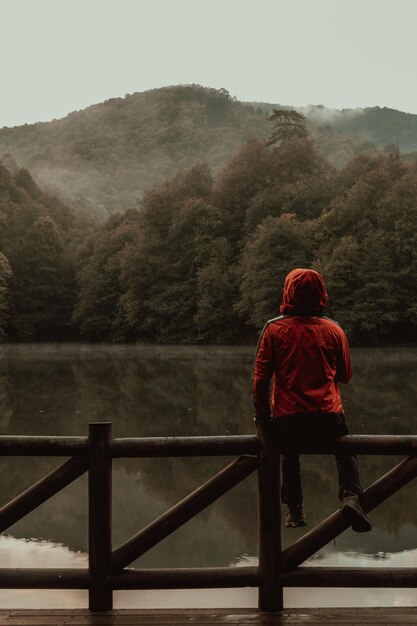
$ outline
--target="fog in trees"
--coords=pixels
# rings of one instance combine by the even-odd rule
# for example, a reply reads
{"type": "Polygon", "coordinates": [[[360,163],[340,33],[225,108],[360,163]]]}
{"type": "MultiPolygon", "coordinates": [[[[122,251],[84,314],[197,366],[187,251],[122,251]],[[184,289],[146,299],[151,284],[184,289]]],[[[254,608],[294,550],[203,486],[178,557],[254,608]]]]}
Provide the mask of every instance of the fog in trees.
{"type": "MultiPolygon", "coordinates": [[[[203,159],[150,187],[138,205],[116,213],[104,221],[95,219],[85,209],[70,207],[38,186],[29,172],[8,158],[0,168],[0,331],[2,338],[22,341],[77,339],[118,342],[123,341],[170,343],[253,343],[265,320],[277,314],[285,274],[295,266],[313,267],[324,273],[330,295],[329,313],[344,326],[352,343],[362,345],[414,343],[417,338],[416,240],[417,212],[417,166],[394,147],[361,153],[337,169],[318,148],[306,119],[295,111],[275,109],[269,119],[269,138],[249,137],[218,171],[203,159]]],[[[236,103],[224,92],[214,94],[205,114],[213,127],[226,116],[233,118],[236,103]]],[[[171,91],[163,118],[180,118],[183,104],[182,94],[171,91]],[[177,109],[170,106],[177,97],[177,109]]]]}

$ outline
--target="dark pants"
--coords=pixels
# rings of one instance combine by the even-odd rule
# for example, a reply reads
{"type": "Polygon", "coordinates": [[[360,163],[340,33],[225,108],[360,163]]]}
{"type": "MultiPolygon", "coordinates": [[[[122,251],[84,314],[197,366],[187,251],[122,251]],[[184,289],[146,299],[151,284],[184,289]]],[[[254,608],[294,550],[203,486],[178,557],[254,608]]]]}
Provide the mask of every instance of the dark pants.
{"type": "MultiPolygon", "coordinates": [[[[347,426],[343,415],[334,413],[318,413],[316,414],[303,414],[286,416],[273,420],[274,428],[279,434],[279,438],[291,447],[297,446],[303,441],[313,441],[330,442],[337,437],[349,434],[347,426]]],[[[300,454],[289,452],[282,455],[282,502],[291,505],[301,504],[303,500],[303,495],[301,483],[300,462],[300,454]]],[[[339,482],[339,498],[341,498],[344,491],[350,491],[362,497],[362,489],[359,478],[357,456],[344,453],[335,455],[339,482]]]]}

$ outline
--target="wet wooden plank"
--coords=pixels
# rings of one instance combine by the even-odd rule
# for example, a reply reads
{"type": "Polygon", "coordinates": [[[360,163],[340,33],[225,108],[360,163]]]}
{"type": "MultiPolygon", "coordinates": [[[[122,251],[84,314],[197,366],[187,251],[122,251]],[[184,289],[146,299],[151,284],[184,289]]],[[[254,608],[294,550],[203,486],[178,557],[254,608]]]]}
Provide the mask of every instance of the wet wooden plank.
{"type": "Polygon", "coordinates": [[[84,610],[0,610],[0,626],[103,626],[107,625],[122,626],[183,626],[187,625],[212,626],[218,625],[239,626],[261,625],[278,626],[290,625],[307,626],[329,625],[336,626],[361,626],[367,624],[378,626],[395,626],[401,624],[417,624],[417,609],[412,607],[395,607],[397,608],[329,609],[286,609],[280,614],[259,613],[256,609],[154,610],[122,610],[106,613],[94,614],[84,610]]]}

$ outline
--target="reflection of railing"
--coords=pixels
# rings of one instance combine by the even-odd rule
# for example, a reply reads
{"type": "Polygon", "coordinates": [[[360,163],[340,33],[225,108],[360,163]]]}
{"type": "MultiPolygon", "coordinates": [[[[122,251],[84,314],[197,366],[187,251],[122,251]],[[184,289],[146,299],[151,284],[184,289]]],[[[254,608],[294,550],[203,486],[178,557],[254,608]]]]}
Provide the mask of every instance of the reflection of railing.
{"type": "MultiPolygon", "coordinates": [[[[417,570],[413,568],[351,568],[299,567],[302,563],[348,527],[349,523],[338,510],[283,551],[281,545],[280,476],[280,448],[274,434],[265,432],[264,445],[254,436],[138,438],[111,439],[111,423],[90,423],[89,437],[46,437],[0,436],[0,456],[72,456],[67,461],[0,509],[0,533],[12,525],[87,471],[89,475],[89,569],[0,569],[0,588],[89,589],[89,610],[111,610],[113,590],[185,588],[259,587],[259,609],[267,611],[282,610],[282,591],[284,586],[305,587],[417,587],[417,570]],[[236,485],[258,468],[259,502],[259,567],[186,568],[180,569],[123,569],[236,485]],[[112,552],[111,527],[112,458],[202,456],[221,456],[240,455],[237,459],[118,548],[112,552]]],[[[333,454],[336,450],[370,454],[409,455],[403,461],[364,491],[363,508],[369,512],[417,476],[417,436],[345,436],[332,444],[306,444],[298,450],[302,453],[333,454]]]]}

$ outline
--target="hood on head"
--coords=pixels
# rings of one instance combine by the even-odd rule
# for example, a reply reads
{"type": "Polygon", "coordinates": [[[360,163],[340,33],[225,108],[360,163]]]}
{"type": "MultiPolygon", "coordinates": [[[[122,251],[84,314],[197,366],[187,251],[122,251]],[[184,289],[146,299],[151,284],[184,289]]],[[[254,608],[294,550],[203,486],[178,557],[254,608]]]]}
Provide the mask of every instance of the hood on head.
{"type": "Polygon", "coordinates": [[[298,268],[291,271],[287,276],[285,280],[282,303],[280,309],[281,314],[293,314],[297,313],[314,315],[323,313],[327,302],[327,293],[323,277],[316,270],[298,268]]]}

